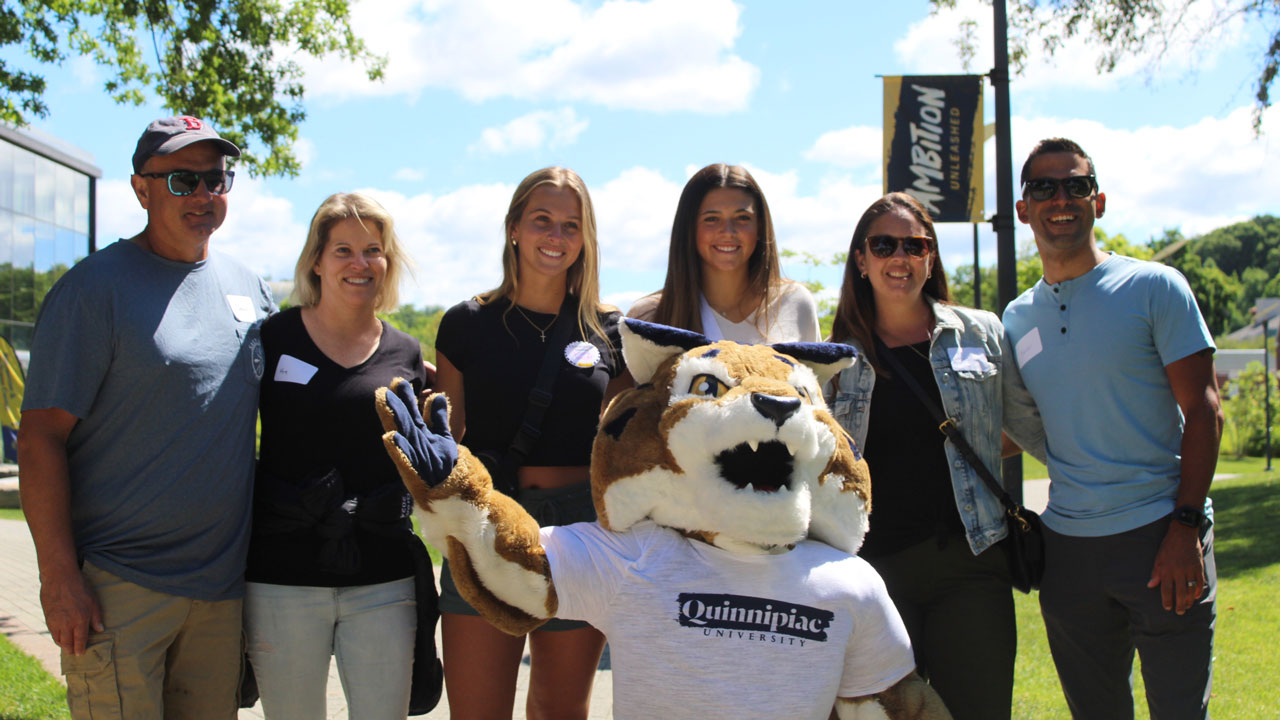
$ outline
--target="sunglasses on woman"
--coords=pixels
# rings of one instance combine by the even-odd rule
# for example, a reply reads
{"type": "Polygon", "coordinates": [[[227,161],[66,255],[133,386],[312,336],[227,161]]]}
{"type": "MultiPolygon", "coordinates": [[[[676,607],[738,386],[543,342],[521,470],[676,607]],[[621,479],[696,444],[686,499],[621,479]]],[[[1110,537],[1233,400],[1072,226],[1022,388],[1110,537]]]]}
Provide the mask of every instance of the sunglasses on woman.
{"type": "Polygon", "coordinates": [[[1027,181],[1023,187],[1024,193],[1036,201],[1046,201],[1056,196],[1059,185],[1064,189],[1068,197],[1078,199],[1088,198],[1097,188],[1096,180],[1094,175],[1070,176],[1062,179],[1048,178],[1035,178],[1027,181]]]}
{"type": "Polygon", "coordinates": [[[165,178],[169,192],[175,196],[185,196],[193,194],[202,180],[209,192],[214,195],[222,195],[230,191],[233,183],[234,171],[218,169],[205,171],[177,170],[166,173],[138,173],[141,177],[154,178],[165,178]]]}
{"type": "Polygon", "coordinates": [[[923,257],[932,249],[933,239],[926,236],[916,236],[898,237],[890,235],[873,235],[866,238],[866,247],[871,254],[878,258],[888,258],[894,255],[900,244],[906,254],[912,257],[919,258],[923,257]]]}

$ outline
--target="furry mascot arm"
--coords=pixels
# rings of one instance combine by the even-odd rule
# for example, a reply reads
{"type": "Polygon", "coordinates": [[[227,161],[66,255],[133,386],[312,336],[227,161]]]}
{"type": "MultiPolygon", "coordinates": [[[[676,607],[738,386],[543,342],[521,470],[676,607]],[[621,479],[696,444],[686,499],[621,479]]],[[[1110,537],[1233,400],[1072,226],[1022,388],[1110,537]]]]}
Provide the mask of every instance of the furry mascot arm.
{"type": "Polygon", "coordinates": [[[389,387],[376,390],[376,407],[385,431],[382,441],[418,507],[424,535],[431,544],[445,551],[458,592],[494,626],[513,635],[524,635],[555,615],[558,604],[546,556],[540,542],[538,525],[518,503],[494,489],[490,475],[481,462],[464,447],[457,446],[449,432],[447,399],[442,393],[431,394],[422,405],[432,422],[425,421],[410,383],[397,377],[389,387]]]}
{"type": "Polygon", "coordinates": [[[936,692],[915,672],[911,673],[883,692],[856,698],[838,698],[830,720],[922,720],[951,720],[951,715],[936,692]]]}

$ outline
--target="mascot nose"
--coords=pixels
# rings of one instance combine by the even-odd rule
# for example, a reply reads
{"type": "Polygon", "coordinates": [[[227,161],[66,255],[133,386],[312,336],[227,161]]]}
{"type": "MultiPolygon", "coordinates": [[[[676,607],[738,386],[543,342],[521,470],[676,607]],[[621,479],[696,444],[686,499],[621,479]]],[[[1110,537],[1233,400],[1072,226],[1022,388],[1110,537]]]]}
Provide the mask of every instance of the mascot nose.
{"type": "Polygon", "coordinates": [[[795,397],[781,397],[760,393],[752,393],[751,398],[752,403],[759,413],[772,420],[779,427],[792,415],[799,409],[802,403],[800,399],[795,397]]]}

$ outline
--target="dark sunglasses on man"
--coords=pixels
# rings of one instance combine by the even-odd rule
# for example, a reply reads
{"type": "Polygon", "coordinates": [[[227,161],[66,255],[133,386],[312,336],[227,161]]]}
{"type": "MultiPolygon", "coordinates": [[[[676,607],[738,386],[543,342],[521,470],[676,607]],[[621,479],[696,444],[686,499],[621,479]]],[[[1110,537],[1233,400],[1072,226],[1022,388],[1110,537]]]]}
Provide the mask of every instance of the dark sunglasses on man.
{"type": "Polygon", "coordinates": [[[925,236],[915,236],[899,237],[881,234],[866,237],[866,247],[871,254],[878,258],[889,258],[895,254],[900,245],[906,254],[912,257],[919,258],[923,257],[931,250],[933,242],[932,238],[925,236]]]}
{"type": "Polygon", "coordinates": [[[1027,181],[1023,186],[1024,195],[1041,202],[1049,200],[1056,196],[1059,186],[1063,188],[1069,198],[1083,199],[1088,197],[1097,190],[1097,183],[1094,175],[1083,175],[1059,179],[1051,178],[1034,178],[1027,181]]]}
{"type": "Polygon", "coordinates": [[[193,194],[202,180],[209,192],[214,195],[223,195],[231,190],[235,171],[218,169],[205,171],[177,170],[166,173],[138,173],[139,176],[150,178],[162,178],[166,179],[168,190],[173,196],[185,196],[193,194]]]}

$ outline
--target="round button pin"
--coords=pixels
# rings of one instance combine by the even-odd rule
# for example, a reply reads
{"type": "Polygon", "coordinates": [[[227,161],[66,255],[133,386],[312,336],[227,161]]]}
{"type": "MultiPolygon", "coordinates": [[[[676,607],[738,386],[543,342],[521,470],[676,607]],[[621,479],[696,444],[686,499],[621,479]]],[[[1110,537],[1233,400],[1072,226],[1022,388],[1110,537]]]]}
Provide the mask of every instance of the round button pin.
{"type": "Polygon", "coordinates": [[[587,341],[576,341],[565,346],[564,355],[569,363],[580,368],[592,368],[600,362],[601,356],[599,349],[587,341]]]}

